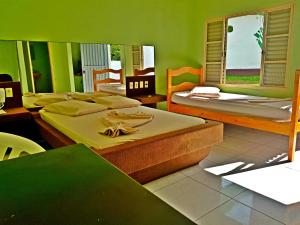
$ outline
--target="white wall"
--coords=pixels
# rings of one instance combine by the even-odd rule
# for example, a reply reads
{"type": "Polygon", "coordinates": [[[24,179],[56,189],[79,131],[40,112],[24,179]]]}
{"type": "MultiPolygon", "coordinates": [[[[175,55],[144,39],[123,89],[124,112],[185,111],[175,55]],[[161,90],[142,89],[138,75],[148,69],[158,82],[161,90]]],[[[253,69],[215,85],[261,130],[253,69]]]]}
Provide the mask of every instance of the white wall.
{"type": "Polygon", "coordinates": [[[144,69],[150,67],[155,67],[154,64],[154,46],[143,46],[143,51],[144,63],[143,61],[144,65],[144,69]]]}
{"type": "Polygon", "coordinates": [[[254,35],[258,31],[260,27],[263,27],[263,16],[259,15],[246,15],[248,16],[237,17],[228,19],[228,25],[233,26],[233,32],[227,34],[227,52],[226,69],[251,69],[260,68],[261,60],[261,49],[258,44],[254,35]]]}

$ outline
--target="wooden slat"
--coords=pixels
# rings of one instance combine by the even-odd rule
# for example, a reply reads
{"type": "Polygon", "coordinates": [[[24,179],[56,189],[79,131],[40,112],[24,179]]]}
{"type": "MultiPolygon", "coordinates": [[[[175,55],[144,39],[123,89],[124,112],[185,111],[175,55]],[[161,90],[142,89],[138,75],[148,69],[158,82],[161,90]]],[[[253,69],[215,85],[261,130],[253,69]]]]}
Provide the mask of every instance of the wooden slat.
{"type": "Polygon", "coordinates": [[[173,70],[174,69],[168,69],[167,72],[167,103],[169,104],[171,101],[171,97],[173,92],[178,91],[186,90],[191,89],[196,86],[199,85],[204,85],[205,79],[203,73],[203,68],[197,69],[190,67],[181,67],[181,68],[173,70]],[[173,77],[176,77],[181,75],[184,74],[189,74],[194,75],[198,77],[198,83],[186,82],[183,83],[178,85],[173,85],[172,82],[173,77]]]}
{"type": "Polygon", "coordinates": [[[171,70],[173,69],[168,69],[168,74],[169,72],[170,76],[174,77],[179,76],[183,74],[187,73],[195,75],[199,75],[197,76],[201,77],[203,73],[203,69],[202,68],[198,69],[190,67],[180,67],[182,68],[171,70]]]}
{"type": "Polygon", "coordinates": [[[111,69],[104,69],[100,70],[93,70],[93,80],[94,92],[96,92],[98,91],[97,86],[97,84],[104,83],[123,83],[123,70],[121,69],[117,70],[111,69]],[[106,73],[113,73],[118,74],[120,75],[120,79],[116,79],[108,78],[101,80],[97,80],[97,75],[105,74],[106,73]]]}
{"type": "Polygon", "coordinates": [[[134,69],[134,76],[145,75],[149,73],[153,73],[155,70],[155,68],[153,67],[148,67],[150,68],[146,68],[142,70],[136,69],[134,69]]]}
{"type": "Polygon", "coordinates": [[[289,135],[290,127],[289,128],[290,122],[278,122],[262,118],[257,117],[245,116],[239,114],[227,113],[226,112],[209,110],[201,108],[181,105],[177,104],[171,103],[169,107],[170,107],[170,111],[183,114],[190,115],[218,121],[237,125],[260,130],[267,131],[279,134],[285,135],[289,135]]]}

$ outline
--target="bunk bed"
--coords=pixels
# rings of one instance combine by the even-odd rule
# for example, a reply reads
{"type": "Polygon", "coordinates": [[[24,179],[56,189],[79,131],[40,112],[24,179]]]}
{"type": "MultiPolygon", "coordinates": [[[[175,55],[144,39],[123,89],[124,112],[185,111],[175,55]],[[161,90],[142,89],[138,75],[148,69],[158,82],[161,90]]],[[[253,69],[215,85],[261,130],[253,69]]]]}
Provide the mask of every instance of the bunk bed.
{"type": "MultiPolygon", "coordinates": [[[[300,70],[297,70],[295,74],[294,95],[291,104],[289,115],[287,119],[282,120],[278,118],[272,118],[256,114],[254,115],[247,113],[224,111],[220,109],[225,102],[219,101],[219,109],[213,108],[209,108],[188,103],[190,97],[185,98],[188,100],[186,103],[182,101],[176,103],[175,100],[176,94],[189,92],[196,86],[205,86],[203,71],[202,69],[197,69],[189,67],[184,67],[174,70],[168,68],[167,75],[167,105],[168,111],[183,114],[195,116],[203,118],[222,122],[256,129],[271,132],[278,134],[289,136],[288,151],[288,160],[293,161],[294,160],[296,144],[297,134],[300,130],[299,115],[300,93],[300,70]],[[185,75],[189,76],[189,80],[191,76],[197,77],[197,82],[188,81],[174,84],[174,78],[185,75]]],[[[246,107],[251,104],[244,104],[240,103],[242,107],[246,107]]],[[[263,108],[268,106],[258,106],[263,108]]]]}

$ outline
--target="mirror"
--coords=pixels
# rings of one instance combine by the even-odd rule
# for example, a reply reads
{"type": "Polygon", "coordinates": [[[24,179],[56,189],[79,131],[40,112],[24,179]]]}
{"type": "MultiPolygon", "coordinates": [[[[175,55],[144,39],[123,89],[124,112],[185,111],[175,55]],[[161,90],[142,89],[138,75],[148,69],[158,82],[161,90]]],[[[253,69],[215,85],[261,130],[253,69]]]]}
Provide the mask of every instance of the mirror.
{"type": "MultiPolygon", "coordinates": [[[[72,51],[72,59],[74,74],[75,83],[75,87],[76,91],[93,92],[93,87],[92,74],[93,70],[100,70],[109,68],[116,70],[123,69],[123,74],[126,76],[134,75],[133,74],[134,69],[144,69],[150,67],[154,67],[154,47],[152,46],[121,45],[101,44],[94,44],[86,43],[88,44],[71,43],[72,51]],[[82,85],[80,83],[82,79],[82,85]]],[[[118,75],[112,73],[108,73],[104,76],[100,76],[104,79],[106,78],[119,79],[118,75]]]]}
{"type": "MultiPolygon", "coordinates": [[[[93,69],[100,69],[107,68],[118,69],[122,68],[125,76],[132,76],[134,69],[142,69],[150,67],[154,67],[154,46],[124,45],[117,45],[90,43],[69,43],[47,42],[25,41],[6,41],[4,40],[0,42],[0,74],[7,74],[11,75],[14,81],[21,81],[22,89],[22,93],[30,92],[41,93],[56,92],[56,93],[73,91],[82,92],[88,92],[93,91],[92,87],[91,74],[93,69]]],[[[107,76],[114,78],[115,74],[108,74],[107,76]]]]}
{"type": "Polygon", "coordinates": [[[38,93],[51,93],[53,90],[51,72],[49,53],[48,48],[48,44],[45,42],[29,42],[30,57],[31,59],[32,73],[34,84],[35,92],[38,93]]]}
{"type": "Polygon", "coordinates": [[[13,79],[14,80],[18,80],[19,76],[18,54],[17,49],[17,41],[0,41],[0,74],[9,74],[13,79]]]}

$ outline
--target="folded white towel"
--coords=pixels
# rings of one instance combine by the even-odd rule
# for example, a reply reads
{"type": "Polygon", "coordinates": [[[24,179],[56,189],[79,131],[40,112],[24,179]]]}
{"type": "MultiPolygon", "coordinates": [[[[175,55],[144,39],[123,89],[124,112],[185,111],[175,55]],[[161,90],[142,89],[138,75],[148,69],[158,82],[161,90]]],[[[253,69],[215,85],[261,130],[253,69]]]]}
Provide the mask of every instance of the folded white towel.
{"type": "Polygon", "coordinates": [[[151,121],[152,120],[154,116],[142,112],[130,113],[130,114],[114,111],[112,111],[108,113],[107,112],[106,117],[103,118],[103,123],[108,127],[103,130],[99,132],[102,134],[107,135],[111,137],[116,137],[123,134],[127,134],[135,132],[139,130],[134,127],[140,126],[151,121]]]}
{"type": "Polygon", "coordinates": [[[190,94],[218,94],[220,93],[220,89],[216,87],[210,87],[200,86],[196,86],[198,87],[194,87],[191,91],[190,94]]]}
{"type": "Polygon", "coordinates": [[[109,136],[113,138],[119,136],[119,135],[123,135],[135,132],[138,130],[135,128],[130,127],[126,126],[125,125],[120,123],[121,124],[115,124],[110,126],[101,132],[99,132],[105,135],[109,136]]]}

